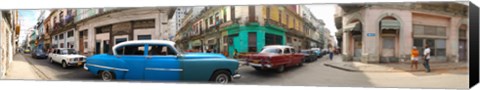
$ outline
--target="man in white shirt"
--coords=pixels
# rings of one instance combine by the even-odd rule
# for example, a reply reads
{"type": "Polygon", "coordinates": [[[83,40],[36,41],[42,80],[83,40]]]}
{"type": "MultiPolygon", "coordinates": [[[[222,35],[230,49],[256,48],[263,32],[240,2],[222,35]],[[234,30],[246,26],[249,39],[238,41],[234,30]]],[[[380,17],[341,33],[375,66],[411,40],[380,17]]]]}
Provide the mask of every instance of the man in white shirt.
{"type": "Polygon", "coordinates": [[[429,59],[430,61],[430,53],[431,51],[428,45],[425,45],[425,48],[423,54],[424,56],[423,57],[425,61],[423,64],[425,66],[426,70],[426,72],[430,72],[429,59]]]}

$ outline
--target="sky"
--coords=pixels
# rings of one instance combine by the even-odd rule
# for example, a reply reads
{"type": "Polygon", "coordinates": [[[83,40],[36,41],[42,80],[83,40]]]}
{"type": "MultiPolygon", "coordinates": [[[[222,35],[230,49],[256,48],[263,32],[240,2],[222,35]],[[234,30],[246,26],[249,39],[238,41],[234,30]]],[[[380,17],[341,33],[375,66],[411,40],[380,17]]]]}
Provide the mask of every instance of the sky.
{"type": "Polygon", "coordinates": [[[19,21],[21,26],[20,29],[21,29],[19,39],[22,44],[25,39],[27,32],[28,34],[27,30],[33,28],[33,27],[37,22],[37,18],[39,17],[40,13],[40,11],[38,10],[19,10],[19,21]]]}
{"type": "MultiPolygon", "coordinates": [[[[331,33],[330,34],[334,36],[334,35],[337,30],[335,26],[334,18],[335,8],[335,4],[319,4],[315,5],[306,5],[307,9],[308,7],[312,13],[317,19],[321,19],[325,21],[326,27],[327,28],[329,29],[331,33]]],[[[37,19],[39,16],[41,12],[40,10],[19,10],[19,14],[20,18],[19,19],[21,24],[20,41],[22,44],[25,39],[27,32],[28,34],[27,30],[33,28],[33,26],[37,23],[37,19]]],[[[47,16],[50,12],[47,10],[44,16],[44,17],[48,17],[47,16]]]]}
{"type": "MultiPolygon", "coordinates": [[[[334,17],[336,6],[335,4],[320,4],[316,5],[305,5],[306,7],[310,9],[311,13],[318,19],[322,19],[325,23],[327,28],[330,30],[330,35],[331,35],[335,36],[335,32],[337,32],[337,29],[336,29],[334,17]]],[[[336,41],[336,37],[334,40],[336,41]]]]}

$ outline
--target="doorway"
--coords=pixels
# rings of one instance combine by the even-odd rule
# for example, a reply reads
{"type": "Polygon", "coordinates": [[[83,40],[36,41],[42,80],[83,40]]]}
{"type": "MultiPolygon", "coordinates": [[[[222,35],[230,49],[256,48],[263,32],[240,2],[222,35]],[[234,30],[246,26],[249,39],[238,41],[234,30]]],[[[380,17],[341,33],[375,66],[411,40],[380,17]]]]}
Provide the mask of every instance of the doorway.
{"type": "Polygon", "coordinates": [[[467,43],[467,41],[465,40],[460,40],[459,43],[459,51],[458,49],[459,53],[459,61],[467,61],[467,56],[468,58],[467,54],[467,50],[468,50],[466,45],[467,43]]]}

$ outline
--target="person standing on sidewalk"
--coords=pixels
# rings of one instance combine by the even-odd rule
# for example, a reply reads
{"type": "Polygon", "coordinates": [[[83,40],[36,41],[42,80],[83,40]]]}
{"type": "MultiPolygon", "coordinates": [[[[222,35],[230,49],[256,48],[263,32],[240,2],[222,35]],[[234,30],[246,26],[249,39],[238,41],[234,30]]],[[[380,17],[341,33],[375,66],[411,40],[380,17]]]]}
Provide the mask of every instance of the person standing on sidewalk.
{"type": "Polygon", "coordinates": [[[329,57],[330,55],[330,60],[333,60],[333,55],[334,57],[333,53],[333,49],[330,48],[330,53],[329,57]]]}
{"type": "Polygon", "coordinates": [[[429,59],[430,61],[430,55],[431,49],[430,51],[429,45],[425,45],[424,54],[423,52],[424,56],[423,57],[425,61],[424,62],[423,64],[426,69],[426,72],[430,72],[429,59]]]}
{"type": "Polygon", "coordinates": [[[417,70],[418,68],[418,60],[419,52],[416,47],[413,47],[412,51],[411,52],[411,69],[413,69],[417,70]]]}

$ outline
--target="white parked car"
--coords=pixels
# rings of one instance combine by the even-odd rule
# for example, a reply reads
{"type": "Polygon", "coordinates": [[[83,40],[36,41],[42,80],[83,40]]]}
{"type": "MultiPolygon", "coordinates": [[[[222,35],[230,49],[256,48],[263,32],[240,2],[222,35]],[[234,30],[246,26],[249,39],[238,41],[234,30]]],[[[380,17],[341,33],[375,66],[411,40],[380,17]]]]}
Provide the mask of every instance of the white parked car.
{"type": "Polygon", "coordinates": [[[50,63],[60,63],[62,64],[62,68],[67,68],[71,66],[81,66],[85,63],[86,57],[82,55],[80,55],[73,49],[65,49],[61,48],[59,49],[54,49],[53,52],[49,53],[49,55],[48,59],[50,63]]]}

